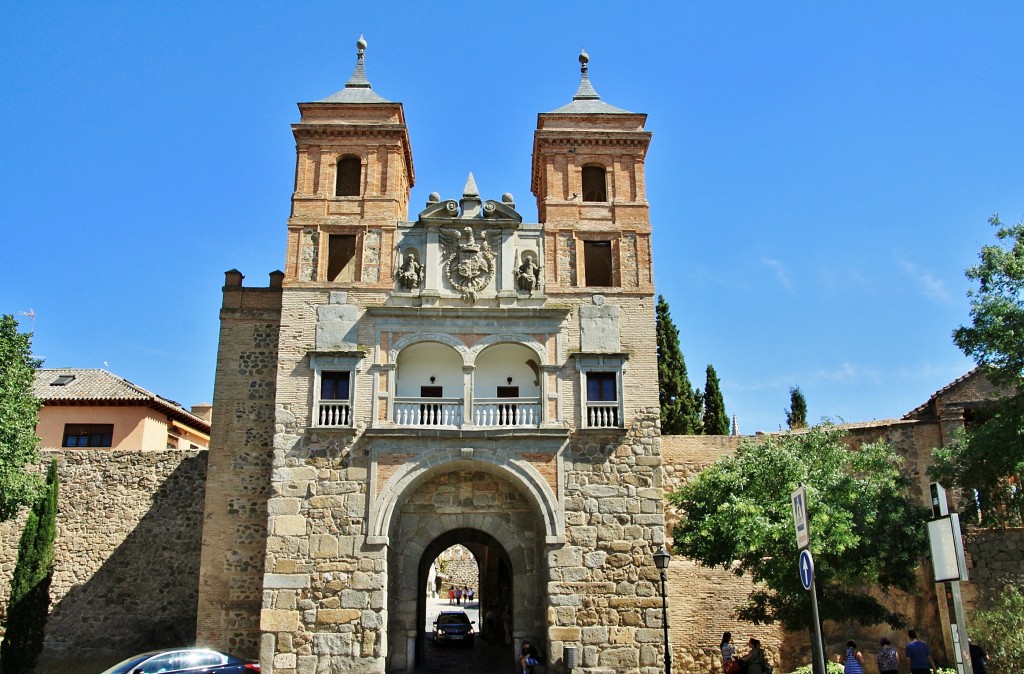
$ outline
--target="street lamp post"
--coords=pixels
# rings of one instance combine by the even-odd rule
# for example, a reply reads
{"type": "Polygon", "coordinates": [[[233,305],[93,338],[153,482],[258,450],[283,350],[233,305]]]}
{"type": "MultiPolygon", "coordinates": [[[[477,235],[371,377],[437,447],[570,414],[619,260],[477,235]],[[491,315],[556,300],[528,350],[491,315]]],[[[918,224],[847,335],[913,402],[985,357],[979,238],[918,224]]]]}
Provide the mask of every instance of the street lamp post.
{"type": "Polygon", "coordinates": [[[655,565],[660,571],[661,589],[661,594],[663,614],[664,652],[665,674],[671,674],[671,654],[669,642],[669,627],[667,615],[666,582],[666,570],[672,557],[663,546],[653,557],[655,565]]]}

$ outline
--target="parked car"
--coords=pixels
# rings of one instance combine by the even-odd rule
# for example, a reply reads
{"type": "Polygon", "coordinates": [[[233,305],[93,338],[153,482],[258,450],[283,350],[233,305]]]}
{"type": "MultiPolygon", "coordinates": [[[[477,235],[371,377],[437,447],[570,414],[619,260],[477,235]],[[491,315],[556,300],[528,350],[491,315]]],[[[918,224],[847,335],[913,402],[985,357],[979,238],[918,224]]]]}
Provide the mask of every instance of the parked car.
{"type": "Polygon", "coordinates": [[[473,646],[475,637],[475,631],[473,625],[476,621],[471,621],[465,611],[445,611],[440,613],[434,622],[434,640],[435,644],[449,643],[473,646]]]}
{"type": "Polygon", "coordinates": [[[250,674],[261,670],[258,662],[245,660],[220,652],[203,648],[177,648],[143,653],[129,658],[109,669],[105,670],[102,674],[157,674],[188,673],[193,672],[205,674],[250,674]]]}

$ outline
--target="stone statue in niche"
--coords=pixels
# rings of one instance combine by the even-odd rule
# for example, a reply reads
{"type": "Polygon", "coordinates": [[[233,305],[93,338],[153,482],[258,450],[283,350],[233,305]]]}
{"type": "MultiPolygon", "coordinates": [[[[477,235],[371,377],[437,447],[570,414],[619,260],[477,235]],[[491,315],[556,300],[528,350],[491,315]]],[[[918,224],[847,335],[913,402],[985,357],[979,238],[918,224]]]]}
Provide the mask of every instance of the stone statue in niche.
{"type": "Polygon", "coordinates": [[[409,290],[419,288],[424,277],[422,265],[416,261],[415,253],[411,252],[405,256],[405,260],[397,275],[397,280],[402,287],[409,290]]]}
{"type": "Polygon", "coordinates": [[[541,279],[542,267],[538,266],[533,255],[528,253],[523,256],[523,262],[515,272],[516,281],[518,288],[531,294],[540,287],[541,279]]]}

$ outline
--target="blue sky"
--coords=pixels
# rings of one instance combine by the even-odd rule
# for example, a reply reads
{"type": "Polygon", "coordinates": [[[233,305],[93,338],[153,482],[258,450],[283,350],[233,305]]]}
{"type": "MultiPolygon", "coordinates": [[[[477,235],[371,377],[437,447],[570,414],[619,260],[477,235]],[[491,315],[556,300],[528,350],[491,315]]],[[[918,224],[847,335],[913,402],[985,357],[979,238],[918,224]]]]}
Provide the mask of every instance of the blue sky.
{"type": "Polygon", "coordinates": [[[670,303],[692,380],[702,387],[706,363],[716,366],[730,414],[737,414],[741,433],[779,429],[794,384],[805,392],[812,421],[825,417],[855,421],[899,417],[972,366],[950,341],[951,330],[969,319],[964,270],[994,235],[985,218],[995,210],[1012,223],[1024,216],[1022,2],[732,2],[620,3],[485,3],[477,2],[0,3],[0,242],[4,263],[0,313],[35,312],[35,350],[50,367],[102,367],[186,405],[212,399],[222,272],[238,267],[249,285],[266,285],[269,271],[283,268],[286,221],[293,182],[295,102],[320,99],[342,88],[352,69],[359,34],[368,40],[367,73],[377,93],[405,104],[417,179],[410,207],[417,214],[431,190],[456,199],[471,170],[485,199],[512,192],[527,221],[537,220],[530,184],[530,152],[537,114],[568,103],[579,81],[579,48],[589,52],[591,80],[605,102],[647,115],[653,136],[645,169],[655,240],[655,285],[670,303]]]}

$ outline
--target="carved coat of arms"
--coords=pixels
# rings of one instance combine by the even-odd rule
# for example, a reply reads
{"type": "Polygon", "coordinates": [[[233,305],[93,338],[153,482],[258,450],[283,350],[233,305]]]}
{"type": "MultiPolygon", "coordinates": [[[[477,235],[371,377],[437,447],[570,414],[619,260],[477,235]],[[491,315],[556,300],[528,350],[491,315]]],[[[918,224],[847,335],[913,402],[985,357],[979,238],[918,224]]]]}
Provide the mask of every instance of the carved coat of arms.
{"type": "Polygon", "coordinates": [[[492,246],[498,246],[500,242],[501,229],[485,230],[478,242],[471,227],[467,226],[461,231],[442,227],[438,230],[442,248],[442,268],[451,286],[467,300],[475,301],[476,295],[488,285],[494,276],[496,252],[492,246]]]}

